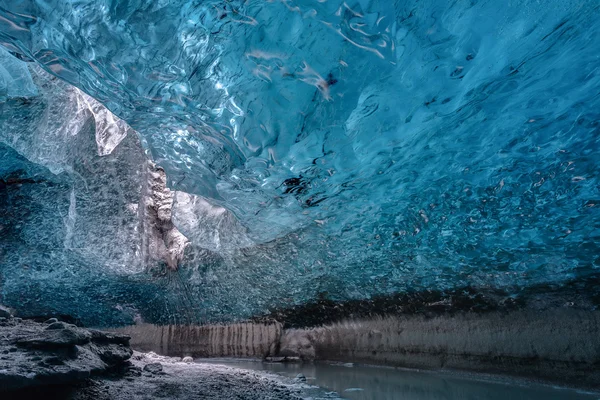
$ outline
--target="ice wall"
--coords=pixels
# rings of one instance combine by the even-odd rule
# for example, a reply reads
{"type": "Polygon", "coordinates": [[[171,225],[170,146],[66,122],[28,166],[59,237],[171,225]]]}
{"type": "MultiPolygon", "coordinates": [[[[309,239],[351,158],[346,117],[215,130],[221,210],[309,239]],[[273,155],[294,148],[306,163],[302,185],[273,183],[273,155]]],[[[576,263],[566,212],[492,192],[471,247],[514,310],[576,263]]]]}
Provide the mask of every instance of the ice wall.
{"type": "MultiPolygon", "coordinates": [[[[34,208],[40,216],[36,226],[62,226],[48,231],[57,245],[81,249],[98,238],[98,246],[76,254],[94,255],[99,270],[135,272],[144,239],[132,228],[138,215],[122,205],[138,203],[145,179],[134,178],[148,157],[165,170],[174,199],[172,222],[191,241],[178,271],[188,309],[196,307],[207,316],[247,316],[270,308],[294,305],[321,295],[341,301],[409,290],[501,287],[516,292],[531,285],[587,278],[597,273],[599,228],[598,133],[600,78],[599,5],[594,1],[377,1],[136,1],[85,0],[78,2],[0,0],[0,44],[23,61],[34,61],[59,80],[39,83],[50,119],[41,120],[36,100],[23,108],[19,102],[36,94],[23,64],[2,52],[1,82],[14,75],[11,85],[0,83],[2,143],[26,158],[34,169],[43,166],[56,178],[64,171],[74,183],[64,184],[60,212],[47,210],[46,194],[34,208]],[[82,136],[104,149],[90,168],[92,145],[66,162],[82,136]],[[103,215],[112,221],[86,234],[77,221],[90,220],[103,215]],[[76,184],[105,199],[86,206],[76,184]],[[128,251],[106,239],[121,231],[128,251]],[[85,129],[92,113],[96,131],[87,135],[71,134],[85,129]],[[104,163],[115,167],[113,177],[106,177],[104,163]],[[68,102],[57,96],[61,89],[71,93],[68,102]],[[20,117],[27,129],[12,126],[20,117]]],[[[43,235],[36,233],[26,246],[33,246],[43,235]]]]}

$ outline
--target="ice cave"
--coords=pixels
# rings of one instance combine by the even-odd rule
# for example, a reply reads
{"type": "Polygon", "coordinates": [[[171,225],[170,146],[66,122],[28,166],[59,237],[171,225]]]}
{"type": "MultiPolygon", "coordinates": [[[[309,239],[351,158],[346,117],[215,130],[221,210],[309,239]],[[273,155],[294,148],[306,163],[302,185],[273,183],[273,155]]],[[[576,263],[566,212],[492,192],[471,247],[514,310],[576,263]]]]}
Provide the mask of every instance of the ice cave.
{"type": "Polygon", "coordinates": [[[160,399],[541,400],[597,400],[600,396],[600,0],[0,0],[0,398],[93,400],[160,399]]]}

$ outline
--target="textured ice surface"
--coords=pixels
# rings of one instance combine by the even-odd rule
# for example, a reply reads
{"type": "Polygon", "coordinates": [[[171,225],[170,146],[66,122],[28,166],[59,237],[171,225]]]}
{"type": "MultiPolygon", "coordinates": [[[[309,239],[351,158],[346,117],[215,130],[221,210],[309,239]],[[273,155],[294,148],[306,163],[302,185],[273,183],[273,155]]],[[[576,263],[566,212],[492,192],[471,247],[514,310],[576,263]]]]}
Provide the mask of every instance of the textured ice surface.
{"type": "Polygon", "coordinates": [[[0,101],[4,101],[11,97],[29,97],[37,94],[36,88],[32,81],[30,74],[25,63],[21,62],[13,57],[4,49],[0,47],[0,101]]]}
{"type": "MultiPolygon", "coordinates": [[[[537,283],[587,277],[600,267],[599,165],[600,55],[600,7],[596,1],[375,1],[145,1],[84,0],[77,2],[0,0],[0,44],[23,60],[38,62],[45,70],[80,89],[71,88],[55,79],[38,82],[39,100],[26,101],[6,94],[0,121],[0,141],[28,160],[27,169],[42,167],[69,176],[52,212],[47,193],[38,198],[31,211],[38,216],[26,244],[34,247],[47,238],[77,250],[92,238],[114,238],[113,231],[134,232],[128,246],[144,239],[144,232],[135,232],[136,222],[102,224],[100,216],[116,222],[142,217],[127,213],[143,194],[135,177],[145,158],[128,131],[136,129],[147,156],[165,170],[175,198],[172,220],[191,243],[181,264],[176,292],[186,292],[190,303],[207,316],[244,316],[275,306],[297,304],[320,294],[337,299],[361,298],[411,289],[443,289],[463,286],[520,288],[537,283]],[[77,184],[102,198],[84,214],[77,184]],[[97,151],[79,151],[80,130],[96,138],[97,151]],[[71,221],[90,220],[89,234],[74,235],[71,221]],[[93,98],[128,123],[117,120],[93,98]],[[114,167],[114,176],[106,176],[108,166],[114,167]],[[88,125],[93,113],[95,133],[88,125]]],[[[95,251],[97,271],[113,271],[107,266],[137,255],[108,240],[95,251]]],[[[1,67],[22,80],[10,93],[33,93],[22,62],[0,55],[1,67]]],[[[2,261],[3,268],[18,274],[15,257],[25,257],[23,250],[2,261]]]]}

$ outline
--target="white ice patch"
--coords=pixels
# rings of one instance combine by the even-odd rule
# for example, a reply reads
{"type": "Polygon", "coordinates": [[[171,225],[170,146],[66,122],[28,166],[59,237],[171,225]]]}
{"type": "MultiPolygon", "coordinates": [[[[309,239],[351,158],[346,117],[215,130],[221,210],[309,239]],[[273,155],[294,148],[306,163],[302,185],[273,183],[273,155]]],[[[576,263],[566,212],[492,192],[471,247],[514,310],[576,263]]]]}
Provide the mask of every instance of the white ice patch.
{"type": "Polygon", "coordinates": [[[72,240],[76,221],[77,217],[76,208],[76,198],[74,189],[72,189],[70,195],[70,200],[68,214],[65,222],[66,232],[64,240],[64,248],[72,248],[72,240]]]}
{"type": "Polygon", "coordinates": [[[78,89],[75,89],[77,96],[77,104],[82,105],[90,111],[94,118],[96,127],[96,131],[95,136],[99,155],[104,156],[109,155],[127,135],[131,129],[127,123],[117,117],[109,110],[95,99],[78,89]]]}
{"type": "Polygon", "coordinates": [[[215,251],[220,251],[249,246],[253,244],[252,240],[248,238],[246,229],[228,209],[212,204],[202,197],[178,191],[175,194],[173,209],[173,222],[195,245],[215,251]]]}

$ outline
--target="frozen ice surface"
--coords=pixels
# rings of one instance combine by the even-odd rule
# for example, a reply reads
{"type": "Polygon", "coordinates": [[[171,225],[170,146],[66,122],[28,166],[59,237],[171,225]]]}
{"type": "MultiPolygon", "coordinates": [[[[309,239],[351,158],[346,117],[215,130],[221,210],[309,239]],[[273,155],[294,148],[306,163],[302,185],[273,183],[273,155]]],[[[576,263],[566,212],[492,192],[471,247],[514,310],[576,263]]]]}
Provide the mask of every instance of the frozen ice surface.
{"type": "Polygon", "coordinates": [[[17,97],[28,97],[35,96],[37,93],[36,87],[33,82],[26,64],[10,55],[8,51],[1,47],[0,48],[0,101],[4,101],[8,98],[17,97]]]}
{"type": "MultiPolygon", "coordinates": [[[[0,64],[0,142],[23,157],[27,177],[43,166],[60,185],[19,191],[29,197],[14,210],[32,210],[22,223],[11,217],[2,226],[20,225],[22,249],[2,258],[3,279],[10,283],[28,249],[51,245],[67,261],[73,255],[94,258],[95,271],[143,271],[144,233],[139,230],[139,207],[147,157],[165,170],[174,197],[172,221],[190,241],[179,269],[181,293],[190,293],[190,303],[207,316],[246,316],[274,307],[298,304],[317,296],[348,299],[422,289],[448,289],[465,286],[519,289],[541,283],[559,284],[569,279],[585,279],[600,268],[599,164],[600,12],[596,1],[406,1],[368,0],[352,1],[149,1],[84,0],[77,2],[0,0],[0,64]],[[44,77],[32,61],[58,79],[44,77]]],[[[6,177],[15,161],[2,158],[2,171],[6,177]]]]}

